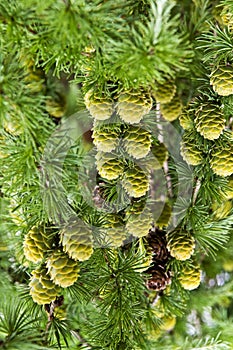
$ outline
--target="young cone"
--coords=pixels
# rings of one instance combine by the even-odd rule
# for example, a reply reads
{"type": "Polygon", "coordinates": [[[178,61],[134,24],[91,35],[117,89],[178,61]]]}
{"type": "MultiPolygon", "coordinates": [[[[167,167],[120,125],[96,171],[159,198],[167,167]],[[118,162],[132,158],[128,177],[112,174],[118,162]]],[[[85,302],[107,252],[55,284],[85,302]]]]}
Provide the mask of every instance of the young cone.
{"type": "Polygon", "coordinates": [[[149,189],[149,177],[142,169],[137,166],[135,166],[135,167],[127,169],[124,174],[123,176],[122,183],[123,187],[130,196],[137,198],[144,196],[149,189]]]}
{"type": "Polygon", "coordinates": [[[142,237],[147,235],[148,234],[153,222],[151,210],[149,208],[145,208],[142,212],[133,212],[133,210],[129,211],[126,216],[126,228],[127,232],[135,237],[142,237]]]}
{"type": "Polygon", "coordinates": [[[232,94],[233,94],[233,67],[230,65],[221,64],[216,67],[215,67],[211,73],[210,78],[210,83],[213,87],[213,90],[222,96],[228,96],[232,94]]]}
{"type": "Polygon", "coordinates": [[[164,119],[171,122],[177,119],[180,115],[182,111],[182,104],[178,96],[179,95],[175,95],[170,102],[166,103],[160,105],[160,109],[163,117],[164,117],[164,119]]]}
{"type": "Polygon", "coordinates": [[[151,147],[151,135],[147,130],[143,129],[139,126],[130,126],[126,131],[124,135],[123,140],[124,147],[128,154],[136,159],[144,158],[149,152],[151,147]]]}
{"type": "Polygon", "coordinates": [[[165,83],[157,83],[152,91],[152,94],[156,101],[160,103],[169,103],[172,99],[174,96],[176,92],[176,86],[173,80],[166,79],[164,82],[165,83]]]}
{"type": "Polygon", "coordinates": [[[187,231],[185,229],[177,228],[171,232],[167,233],[166,237],[167,239],[167,248],[170,253],[172,257],[176,258],[178,260],[185,260],[189,259],[194,252],[195,246],[195,240],[191,234],[187,231]]]}
{"type": "Polygon", "coordinates": [[[103,96],[99,96],[96,94],[91,90],[90,90],[84,95],[84,100],[86,107],[89,111],[93,118],[97,120],[105,120],[110,118],[114,111],[113,105],[113,101],[110,99],[103,96]]]}
{"type": "Polygon", "coordinates": [[[60,290],[59,286],[58,286],[51,281],[50,277],[46,268],[42,266],[32,271],[32,274],[31,279],[29,284],[30,290],[30,295],[31,295],[34,302],[41,305],[48,304],[55,300],[60,291],[60,290]]]}
{"type": "Polygon", "coordinates": [[[124,168],[124,164],[122,160],[120,159],[118,155],[113,153],[97,152],[96,157],[96,166],[100,176],[108,180],[112,180],[116,179],[121,175],[123,174],[124,168]]]}
{"type": "Polygon", "coordinates": [[[79,220],[75,220],[63,228],[60,233],[60,241],[62,245],[64,250],[68,255],[71,259],[83,261],[89,259],[93,252],[93,246],[92,231],[83,221],[79,220]]]}
{"type": "Polygon", "coordinates": [[[198,132],[205,138],[209,140],[213,140],[218,139],[225,127],[225,121],[226,123],[225,117],[220,107],[213,103],[211,103],[207,102],[209,103],[204,103],[200,105],[195,114],[196,114],[194,121],[195,126],[198,132]]]}
{"type": "Polygon", "coordinates": [[[52,281],[57,285],[61,286],[63,288],[69,287],[69,286],[73,285],[76,281],[78,277],[79,268],[77,262],[69,257],[67,254],[59,250],[55,250],[48,258],[46,264],[47,269],[52,281]]]}
{"type": "Polygon", "coordinates": [[[214,173],[220,176],[227,177],[225,176],[230,176],[233,172],[233,141],[232,136],[229,140],[225,140],[220,144],[215,144],[213,149],[211,155],[210,165],[214,173]]]}
{"type": "Polygon", "coordinates": [[[201,271],[199,267],[200,266],[185,266],[182,271],[179,277],[179,280],[183,288],[187,290],[192,290],[198,288],[199,284],[200,286],[201,278],[201,271]]]}
{"type": "Polygon", "coordinates": [[[53,237],[51,237],[51,233],[46,232],[45,228],[38,226],[39,227],[34,227],[25,235],[23,245],[24,254],[27,260],[37,263],[41,261],[46,254],[52,247],[53,241],[53,237]]]}
{"type": "Polygon", "coordinates": [[[103,229],[101,229],[102,233],[104,233],[105,239],[109,247],[116,248],[120,247],[126,238],[127,235],[123,221],[119,215],[111,214],[107,214],[105,218],[107,222],[103,225],[103,229]]]}
{"type": "Polygon", "coordinates": [[[126,91],[119,94],[117,106],[117,110],[119,115],[124,122],[131,124],[139,123],[145,114],[146,115],[151,110],[152,106],[152,100],[151,96],[147,93],[143,92],[140,90],[138,91],[126,91]]]}

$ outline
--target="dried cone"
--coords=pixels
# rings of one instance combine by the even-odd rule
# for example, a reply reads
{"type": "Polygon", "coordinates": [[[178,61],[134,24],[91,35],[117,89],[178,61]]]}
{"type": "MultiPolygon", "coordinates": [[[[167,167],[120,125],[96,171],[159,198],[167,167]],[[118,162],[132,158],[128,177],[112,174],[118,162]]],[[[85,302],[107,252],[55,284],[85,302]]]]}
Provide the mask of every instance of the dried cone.
{"type": "Polygon", "coordinates": [[[169,255],[166,244],[166,237],[164,233],[164,232],[156,230],[157,231],[151,230],[148,239],[148,243],[151,248],[153,252],[153,261],[158,263],[161,262],[165,263],[169,255]]]}
{"type": "Polygon", "coordinates": [[[164,119],[171,122],[177,119],[180,115],[182,111],[182,104],[178,96],[179,95],[175,95],[171,101],[167,103],[163,104],[160,105],[160,109],[163,117],[164,117],[164,119]]]}
{"type": "Polygon", "coordinates": [[[180,144],[180,151],[183,158],[188,164],[195,166],[201,164],[204,160],[202,151],[195,142],[196,142],[195,137],[195,133],[185,131],[182,137],[182,140],[180,144]]]}
{"type": "Polygon", "coordinates": [[[95,123],[93,128],[93,132],[92,136],[93,138],[93,142],[96,147],[98,151],[109,152],[113,151],[118,145],[119,143],[119,137],[121,133],[120,125],[109,124],[99,125],[95,123]]]}
{"type": "Polygon", "coordinates": [[[139,90],[140,91],[126,91],[119,94],[117,106],[118,113],[122,120],[127,123],[132,124],[139,123],[145,114],[146,115],[151,110],[152,106],[152,99],[150,95],[149,94],[139,90]]]}
{"type": "Polygon", "coordinates": [[[230,65],[220,64],[211,72],[210,79],[210,83],[213,87],[213,90],[222,96],[228,96],[232,94],[233,94],[233,67],[230,65]]]}
{"type": "Polygon", "coordinates": [[[111,214],[107,214],[105,217],[106,222],[103,226],[102,232],[103,232],[106,238],[107,243],[109,247],[117,248],[120,247],[126,238],[126,232],[124,224],[120,216],[119,215],[111,214]]]}
{"type": "Polygon", "coordinates": [[[213,103],[207,102],[209,103],[204,103],[198,108],[196,112],[196,116],[194,121],[196,129],[203,137],[209,140],[213,140],[219,138],[219,137],[224,129],[226,120],[225,119],[224,114],[221,108],[217,105],[213,103]]]}
{"type": "Polygon", "coordinates": [[[194,252],[195,246],[195,240],[191,234],[187,231],[185,229],[177,228],[174,231],[167,233],[166,237],[167,239],[167,248],[170,253],[170,255],[178,260],[182,260],[183,261],[189,259],[194,252]]]}
{"type": "Polygon", "coordinates": [[[114,111],[113,105],[113,101],[110,99],[104,96],[99,96],[96,94],[91,90],[90,90],[84,95],[84,100],[86,107],[89,111],[93,118],[97,120],[104,120],[109,119],[114,111]]]}
{"type": "Polygon", "coordinates": [[[201,278],[201,271],[199,267],[200,266],[185,266],[182,271],[180,277],[179,275],[179,280],[183,288],[187,290],[192,290],[198,288],[199,284],[200,286],[201,278]]]}
{"type": "Polygon", "coordinates": [[[152,91],[152,94],[156,101],[162,103],[167,103],[171,101],[174,96],[176,92],[176,86],[173,80],[169,80],[167,79],[163,82],[165,83],[157,83],[154,91],[152,91]]]}
{"type": "Polygon", "coordinates": [[[53,236],[52,238],[51,233],[46,232],[46,228],[39,226],[38,227],[34,227],[25,235],[23,245],[24,254],[27,260],[37,263],[41,261],[49,250],[52,248],[53,240],[53,236]]]}
{"type": "Polygon", "coordinates": [[[123,174],[124,168],[124,164],[122,160],[123,159],[120,159],[118,155],[113,153],[97,152],[96,157],[96,166],[100,176],[108,180],[112,180],[116,179],[121,175],[123,174]]]}
{"type": "Polygon", "coordinates": [[[147,130],[143,129],[139,126],[130,126],[125,133],[123,138],[124,142],[124,147],[128,154],[136,159],[139,159],[145,157],[149,153],[151,146],[151,135],[147,130]]]}
{"type": "Polygon", "coordinates": [[[149,178],[148,174],[143,171],[142,169],[135,165],[135,166],[136,167],[127,169],[123,175],[122,184],[123,187],[130,196],[137,198],[144,196],[149,189],[149,178]]]}
{"type": "Polygon", "coordinates": [[[74,260],[70,258],[67,254],[62,251],[58,250],[55,250],[48,258],[46,264],[47,269],[51,279],[55,284],[60,286],[63,288],[69,287],[75,283],[79,275],[78,274],[79,270],[78,263],[74,260]]]}
{"type": "Polygon", "coordinates": [[[55,300],[60,291],[60,290],[59,286],[58,286],[52,282],[45,267],[40,267],[32,271],[32,274],[29,285],[30,289],[30,295],[31,295],[34,302],[41,305],[48,304],[55,300]]]}
{"type": "Polygon", "coordinates": [[[153,220],[152,217],[152,213],[150,209],[146,207],[143,211],[139,212],[133,212],[133,210],[129,211],[126,216],[126,228],[127,232],[135,237],[140,237],[147,236],[152,225],[153,220]]]}
{"type": "Polygon", "coordinates": [[[62,245],[64,250],[68,255],[68,256],[76,261],[78,260],[83,261],[89,259],[93,252],[93,246],[92,231],[83,221],[79,220],[75,220],[62,229],[60,233],[61,237],[60,241],[62,245]]]}
{"type": "Polygon", "coordinates": [[[184,130],[192,130],[194,127],[194,117],[192,113],[192,112],[187,109],[186,109],[184,110],[183,110],[179,118],[180,124],[184,130]]]}
{"type": "Polygon", "coordinates": [[[168,285],[170,284],[171,280],[169,271],[165,271],[167,270],[161,265],[155,265],[146,271],[151,274],[151,277],[147,280],[146,284],[148,289],[156,291],[160,291],[165,290],[168,285]]]}
{"type": "Polygon", "coordinates": [[[233,174],[233,140],[231,139],[229,140],[224,140],[225,142],[220,145],[217,144],[215,145],[211,155],[212,157],[210,161],[210,165],[214,173],[217,175],[225,177],[230,175],[233,174]]]}

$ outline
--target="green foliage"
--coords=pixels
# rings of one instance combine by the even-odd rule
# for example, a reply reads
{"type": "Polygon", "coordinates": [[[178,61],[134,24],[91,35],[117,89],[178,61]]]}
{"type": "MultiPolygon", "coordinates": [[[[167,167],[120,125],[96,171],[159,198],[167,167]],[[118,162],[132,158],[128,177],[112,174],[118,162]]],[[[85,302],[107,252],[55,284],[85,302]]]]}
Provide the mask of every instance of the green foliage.
{"type": "MultiPolygon", "coordinates": [[[[213,88],[209,78],[217,65],[232,65],[233,29],[233,6],[230,0],[215,1],[201,0],[186,1],[158,0],[89,0],[42,1],[38,0],[0,1],[0,277],[0,348],[12,350],[21,349],[140,350],[163,349],[179,350],[230,349],[233,343],[232,330],[233,304],[232,293],[233,201],[231,168],[233,91],[227,86],[228,96],[218,94],[222,90],[213,88]],[[61,233],[71,220],[84,220],[83,232],[79,232],[81,244],[75,243],[82,251],[87,245],[84,226],[90,234],[90,259],[78,262],[80,270],[76,283],[62,290],[51,303],[40,306],[33,302],[28,285],[33,270],[40,268],[40,263],[29,262],[24,255],[25,236],[33,227],[44,226],[52,235],[52,243],[42,258],[42,267],[55,249],[63,250],[67,243],[61,239],[61,233]],[[96,148],[93,142],[93,130],[97,125],[86,108],[87,101],[86,94],[90,94],[93,107],[106,105],[114,112],[103,122],[105,139],[116,124],[117,143],[115,153],[122,161],[118,179],[110,180],[96,166],[96,148]],[[148,113],[134,126],[135,130],[145,129],[152,146],[146,157],[135,159],[124,151],[124,134],[131,126],[120,118],[119,102],[125,113],[148,113]],[[171,80],[176,96],[169,102],[171,110],[177,100],[189,120],[184,124],[177,119],[169,124],[163,117],[164,110],[156,99],[156,88],[171,80]],[[195,249],[191,259],[181,261],[172,257],[168,251],[166,237],[178,227],[187,232],[195,249]],[[204,124],[203,105],[211,103],[221,109],[221,132],[217,139],[205,139],[197,125],[197,109],[199,118],[204,124]],[[151,228],[146,237],[138,239],[140,232],[129,236],[126,229],[129,213],[139,217],[144,210],[152,213],[151,228]],[[202,277],[200,287],[191,292],[184,289],[180,280],[184,269],[194,265],[202,277]],[[192,166],[182,159],[180,144],[186,137],[190,148],[194,143],[201,156],[199,164],[192,166]],[[123,237],[121,246],[113,249],[108,241],[115,231],[123,237]],[[129,179],[137,189],[128,195],[125,173],[131,171],[129,179]],[[150,189],[138,197],[143,178],[150,189]],[[224,161],[228,167],[225,173],[218,169],[225,166],[224,161]],[[169,214],[162,212],[167,204],[169,214]]],[[[134,134],[130,139],[138,145],[143,139],[134,134]]],[[[214,123],[215,116],[212,110],[207,121],[214,123]]],[[[179,240],[179,230],[175,231],[174,241],[179,240]]],[[[77,241],[77,233],[74,229],[73,236],[77,241]]]]}

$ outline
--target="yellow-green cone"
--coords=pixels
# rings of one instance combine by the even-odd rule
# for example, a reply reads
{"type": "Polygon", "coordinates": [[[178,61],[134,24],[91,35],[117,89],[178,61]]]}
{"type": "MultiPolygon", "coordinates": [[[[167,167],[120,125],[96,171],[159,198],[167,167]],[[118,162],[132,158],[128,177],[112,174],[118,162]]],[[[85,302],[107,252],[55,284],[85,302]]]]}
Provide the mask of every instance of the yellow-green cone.
{"type": "Polygon", "coordinates": [[[212,157],[210,161],[210,165],[214,173],[220,176],[227,177],[225,176],[230,176],[233,172],[233,139],[229,139],[231,140],[223,140],[222,144],[216,144],[213,150],[211,155],[212,157]]]}
{"type": "Polygon", "coordinates": [[[124,169],[124,165],[123,161],[119,158],[119,156],[113,153],[97,152],[96,157],[96,166],[99,173],[101,177],[108,179],[106,180],[111,180],[116,179],[121,175],[123,174],[124,169]]]}
{"type": "Polygon", "coordinates": [[[52,116],[56,118],[61,118],[65,113],[66,108],[66,104],[65,97],[61,95],[60,94],[59,99],[55,99],[51,97],[49,97],[46,101],[46,111],[52,116]]]}
{"type": "Polygon", "coordinates": [[[191,112],[186,109],[187,110],[183,110],[179,118],[180,124],[184,130],[192,130],[194,127],[194,117],[191,112]]]}
{"type": "Polygon", "coordinates": [[[119,143],[119,139],[121,132],[120,126],[115,125],[113,124],[109,124],[99,125],[95,122],[93,129],[93,133],[92,138],[93,136],[93,142],[96,147],[98,151],[109,152],[113,151],[117,146],[119,143]]]}
{"type": "Polygon", "coordinates": [[[181,101],[178,96],[179,95],[175,95],[170,102],[163,104],[161,102],[160,108],[162,115],[164,118],[166,120],[171,122],[177,119],[180,115],[182,111],[182,105],[181,101]]]}
{"type": "Polygon", "coordinates": [[[180,151],[183,158],[188,164],[195,166],[202,163],[204,159],[203,156],[202,150],[197,146],[195,139],[195,135],[194,133],[185,131],[182,137],[182,141],[180,143],[180,151]]]}
{"type": "Polygon", "coordinates": [[[176,324],[176,317],[174,316],[166,316],[161,319],[162,323],[160,327],[161,330],[169,332],[173,330],[176,324]]]}
{"type": "Polygon", "coordinates": [[[221,19],[224,25],[228,27],[229,31],[232,31],[233,29],[233,15],[229,9],[229,7],[228,6],[224,6],[222,11],[221,14],[221,19]]]}
{"type": "Polygon", "coordinates": [[[55,284],[60,286],[64,288],[68,287],[74,284],[76,281],[79,275],[78,274],[79,270],[80,270],[76,261],[72,259],[65,253],[63,251],[55,250],[48,258],[46,264],[47,269],[51,279],[55,284]]]}
{"type": "Polygon", "coordinates": [[[103,96],[99,96],[96,94],[91,90],[85,94],[84,99],[84,100],[86,107],[89,111],[93,118],[97,119],[98,120],[105,120],[110,118],[114,110],[113,105],[113,101],[110,99],[103,96]]]}
{"type": "Polygon", "coordinates": [[[155,163],[161,164],[160,165],[160,167],[162,167],[164,162],[168,159],[168,151],[166,147],[163,143],[158,142],[158,143],[152,145],[151,151],[155,159],[155,163]]]}
{"type": "Polygon", "coordinates": [[[210,83],[213,87],[213,90],[222,96],[228,96],[232,94],[233,94],[233,67],[230,65],[221,64],[211,72],[210,79],[210,83]]]}
{"type": "Polygon", "coordinates": [[[19,113],[17,116],[16,112],[14,115],[14,109],[13,107],[13,111],[9,113],[5,113],[3,121],[3,128],[9,133],[14,136],[18,136],[22,134],[23,132],[23,127],[21,123],[21,119],[19,113]]]}
{"type": "Polygon", "coordinates": [[[213,214],[216,219],[220,220],[226,218],[230,213],[233,207],[233,204],[231,200],[227,200],[220,203],[216,202],[215,201],[212,205],[213,214]]]}
{"type": "Polygon", "coordinates": [[[104,234],[106,243],[107,243],[108,247],[115,248],[116,248],[120,247],[126,238],[127,235],[123,221],[119,215],[112,214],[108,214],[104,217],[106,221],[101,230],[102,233],[104,234]]]}
{"type": "Polygon", "coordinates": [[[187,231],[183,229],[177,227],[174,231],[167,233],[166,237],[167,239],[167,248],[170,253],[172,257],[176,258],[177,260],[181,260],[183,261],[189,259],[194,252],[195,246],[195,240],[191,234],[187,231]]]}
{"type": "Polygon", "coordinates": [[[198,288],[200,284],[201,280],[201,271],[199,267],[200,266],[185,266],[182,271],[180,277],[179,275],[179,280],[183,288],[187,290],[192,290],[198,288]]]}
{"type": "Polygon", "coordinates": [[[151,143],[151,135],[147,130],[143,129],[139,126],[130,126],[125,133],[123,138],[124,146],[124,147],[128,154],[136,159],[144,158],[149,152],[150,151],[151,143]]]}
{"type": "Polygon", "coordinates": [[[134,168],[130,168],[125,171],[122,179],[122,183],[123,187],[130,196],[137,198],[144,196],[149,189],[149,178],[148,174],[143,171],[142,169],[135,165],[135,167],[134,168]]]}
{"type": "Polygon", "coordinates": [[[152,100],[151,96],[147,93],[141,91],[141,90],[139,91],[126,91],[119,94],[117,106],[117,110],[119,115],[124,122],[131,124],[139,123],[145,114],[146,115],[151,110],[152,106],[152,100]]]}
{"type": "Polygon", "coordinates": [[[52,248],[53,240],[51,236],[44,228],[39,226],[40,227],[34,227],[25,235],[23,245],[24,254],[27,260],[37,263],[41,261],[48,251],[52,248]]]}
{"type": "Polygon", "coordinates": [[[135,237],[140,237],[147,236],[152,226],[153,221],[152,214],[151,210],[149,208],[145,208],[143,211],[139,212],[133,212],[133,210],[129,211],[126,216],[126,228],[127,232],[135,237]]]}
{"type": "Polygon", "coordinates": [[[48,304],[55,300],[60,291],[60,290],[59,286],[58,286],[52,282],[45,267],[40,267],[32,271],[32,274],[29,285],[30,289],[30,295],[31,295],[34,302],[41,305],[48,304]]]}
{"type": "Polygon", "coordinates": [[[160,216],[159,217],[154,225],[161,229],[165,228],[164,227],[168,226],[171,216],[172,212],[172,208],[170,204],[167,201],[164,205],[163,209],[160,216]]]}
{"type": "Polygon", "coordinates": [[[195,126],[198,132],[205,138],[209,140],[211,140],[218,139],[225,127],[225,123],[226,121],[223,112],[219,106],[213,103],[203,103],[197,110],[195,114],[196,114],[195,121],[194,119],[195,126]]]}
{"type": "Polygon", "coordinates": [[[174,96],[176,92],[176,85],[175,85],[173,80],[168,80],[168,79],[163,82],[165,83],[157,83],[155,87],[155,89],[153,89],[152,94],[156,101],[162,103],[167,103],[171,101],[174,96]]]}
{"type": "Polygon", "coordinates": [[[60,233],[60,237],[61,237],[60,241],[62,245],[64,250],[68,255],[71,259],[82,261],[89,259],[93,252],[93,244],[92,231],[84,222],[80,220],[75,220],[77,221],[72,222],[62,229],[60,233]]]}

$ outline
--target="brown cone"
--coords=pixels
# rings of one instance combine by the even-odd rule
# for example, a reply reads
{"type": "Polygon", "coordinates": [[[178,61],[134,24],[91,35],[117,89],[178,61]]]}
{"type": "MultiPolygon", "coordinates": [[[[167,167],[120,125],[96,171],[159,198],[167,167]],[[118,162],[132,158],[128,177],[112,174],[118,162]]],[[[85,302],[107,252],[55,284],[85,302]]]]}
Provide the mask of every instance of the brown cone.
{"type": "Polygon", "coordinates": [[[151,230],[149,234],[148,243],[149,245],[152,249],[153,253],[153,260],[155,263],[158,262],[163,262],[163,265],[167,259],[169,255],[169,253],[166,246],[166,239],[164,234],[160,231],[156,230],[157,231],[151,230]]]}
{"type": "Polygon", "coordinates": [[[170,272],[165,270],[165,268],[161,265],[155,265],[146,271],[151,274],[151,277],[147,280],[146,284],[148,289],[156,291],[161,291],[165,289],[166,289],[167,285],[169,285],[171,281],[170,274],[170,272]]]}

